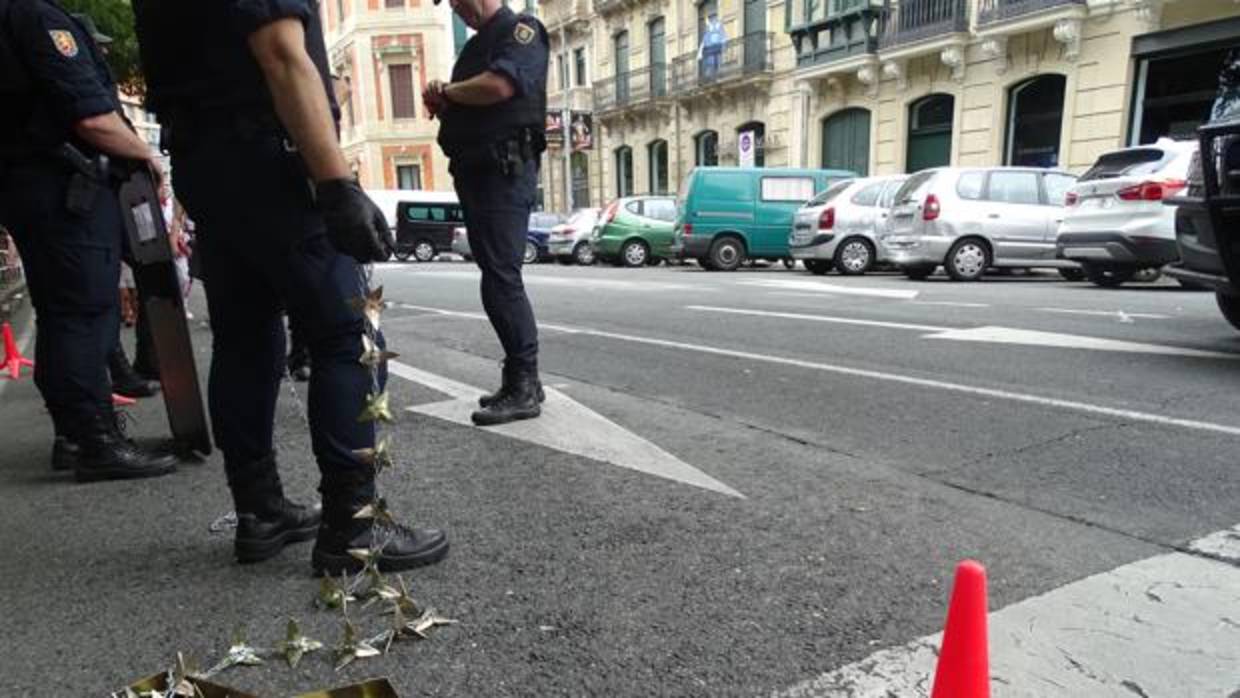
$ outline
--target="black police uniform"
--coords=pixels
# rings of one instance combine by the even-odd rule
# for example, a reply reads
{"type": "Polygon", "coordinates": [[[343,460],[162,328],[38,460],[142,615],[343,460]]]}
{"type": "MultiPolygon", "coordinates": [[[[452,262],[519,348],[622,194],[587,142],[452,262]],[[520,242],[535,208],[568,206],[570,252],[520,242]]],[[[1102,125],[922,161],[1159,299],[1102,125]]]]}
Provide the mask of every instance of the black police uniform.
{"type": "MultiPolygon", "coordinates": [[[[239,516],[236,556],[246,562],[275,555],[283,543],[314,537],[318,515],[285,501],[273,452],[273,422],[285,358],[285,333],[281,315],[286,311],[308,345],[313,367],[309,387],[308,408],[313,450],[320,467],[324,525],[314,552],[316,568],[334,573],[342,566],[354,566],[345,549],[369,544],[369,522],[352,519],[355,512],[376,497],[373,470],[354,453],[375,446],[375,424],[356,419],[373,389],[370,371],[360,363],[364,319],[349,303],[365,291],[358,263],[333,247],[321,205],[317,207],[302,159],[279,122],[265,79],[246,41],[255,31],[277,20],[296,18],[304,25],[307,52],[319,70],[334,115],[339,116],[331,89],[317,2],[306,0],[188,2],[134,1],[140,50],[147,80],[147,107],[157,114],[165,130],[177,193],[196,226],[196,254],[200,258],[213,335],[208,404],[216,441],[223,453],[228,481],[239,516]]],[[[421,563],[437,560],[448,548],[442,532],[418,530],[419,540],[400,539],[422,553],[435,548],[421,563]]],[[[398,558],[385,548],[385,561],[398,558]]]]}
{"type": "Polygon", "coordinates": [[[119,331],[119,277],[123,224],[116,191],[102,175],[90,176],[75,170],[60,149],[67,143],[88,159],[100,154],[74,135],[73,126],[84,119],[122,110],[114,82],[102,55],[86,28],[50,0],[0,0],[0,123],[0,222],[10,230],[19,250],[36,315],[35,380],[53,420],[57,434],[67,437],[83,449],[75,465],[80,480],[148,476],[171,472],[175,458],[150,456],[122,437],[112,410],[107,358],[119,331]]]}
{"type": "Polygon", "coordinates": [[[489,424],[538,415],[538,403],[517,392],[542,393],[537,378],[538,339],[534,315],[523,285],[521,270],[530,213],[535,199],[546,109],[546,80],[549,46],[546,30],[536,18],[502,7],[465,44],[454,67],[451,82],[461,82],[489,70],[510,80],[515,96],[500,104],[484,107],[450,104],[440,116],[442,123],[437,141],[449,158],[455,188],[463,208],[471,252],[482,273],[480,299],[505,352],[504,379],[500,392],[483,400],[484,409],[473,416],[476,423],[489,424]]]}

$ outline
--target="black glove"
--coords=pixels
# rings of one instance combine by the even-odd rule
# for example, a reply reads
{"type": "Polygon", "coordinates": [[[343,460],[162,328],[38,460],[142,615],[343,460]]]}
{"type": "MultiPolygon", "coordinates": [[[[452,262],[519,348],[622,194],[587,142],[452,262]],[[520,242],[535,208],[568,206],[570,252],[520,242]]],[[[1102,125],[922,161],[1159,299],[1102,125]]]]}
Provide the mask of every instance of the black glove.
{"type": "Polygon", "coordinates": [[[327,180],[316,184],[316,197],[325,221],[329,239],[337,250],[352,257],[362,264],[389,260],[395,244],[385,216],[375,203],[366,195],[356,180],[343,178],[327,180]]]}

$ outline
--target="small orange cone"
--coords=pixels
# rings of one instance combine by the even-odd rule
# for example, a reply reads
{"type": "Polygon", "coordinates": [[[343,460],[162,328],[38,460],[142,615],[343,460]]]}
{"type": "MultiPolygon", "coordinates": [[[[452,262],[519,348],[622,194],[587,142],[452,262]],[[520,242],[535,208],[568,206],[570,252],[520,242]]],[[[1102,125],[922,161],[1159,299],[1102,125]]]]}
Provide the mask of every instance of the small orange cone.
{"type": "Polygon", "coordinates": [[[972,560],[965,560],[958,565],[950,601],[943,638],[930,698],[989,698],[989,676],[987,614],[988,610],[986,572],[981,564],[972,560]]]}
{"type": "Polygon", "coordinates": [[[114,406],[129,406],[137,403],[136,399],[131,398],[114,393],[112,393],[112,402],[114,406]]]}
{"type": "Polygon", "coordinates": [[[19,379],[22,366],[34,367],[34,362],[22,356],[14,338],[10,323],[4,321],[2,328],[4,351],[3,363],[0,370],[7,371],[10,379],[19,379]]]}

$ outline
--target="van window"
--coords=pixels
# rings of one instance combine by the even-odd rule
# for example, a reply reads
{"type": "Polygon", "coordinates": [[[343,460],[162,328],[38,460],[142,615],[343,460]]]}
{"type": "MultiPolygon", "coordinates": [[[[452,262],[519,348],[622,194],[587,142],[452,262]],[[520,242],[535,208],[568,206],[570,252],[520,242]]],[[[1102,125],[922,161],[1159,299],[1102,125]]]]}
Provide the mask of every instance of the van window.
{"type": "Polygon", "coordinates": [[[957,193],[960,198],[966,200],[979,200],[983,199],[983,195],[985,182],[985,172],[967,172],[960,175],[957,184],[957,193]]]}
{"type": "Polygon", "coordinates": [[[702,189],[702,194],[707,198],[717,200],[729,200],[752,201],[753,197],[750,186],[752,179],[749,175],[737,173],[707,172],[702,177],[699,185],[702,189]]]}
{"type": "Polygon", "coordinates": [[[868,185],[862,188],[851,197],[851,203],[861,206],[871,207],[876,205],[885,185],[882,181],[868,185]]]}
{"type": "Polygon", "coordinates": [[[812,177],[762,177],[761,182],[761,200],[766,201],[777,201],[803,203],[811,199],[814,195],[814,181],[812,177]]]}
{"type": "Polygon", "coordinates": [[[648,199],[644,201],[644,216],[655,220],[671,222],[675,220],[676,216],[676,206],[674,201],[669,199],[648,199]]]}
{"type": "Polygon", "coordinates": [[[464,222],[461,207],[453,205],[410,205],[405,208],[405,216],[407,220],[415,222],[432,222],[436,223],[447,222],[464,222]]]}
{"type": "Polygon", "coordinates": [[[1038,174],[1033,172],[1019,171],[992,171],[989,180],[989,189],[987,198],[991,201],[1018,204],[1040,204],[1038,174]]]}

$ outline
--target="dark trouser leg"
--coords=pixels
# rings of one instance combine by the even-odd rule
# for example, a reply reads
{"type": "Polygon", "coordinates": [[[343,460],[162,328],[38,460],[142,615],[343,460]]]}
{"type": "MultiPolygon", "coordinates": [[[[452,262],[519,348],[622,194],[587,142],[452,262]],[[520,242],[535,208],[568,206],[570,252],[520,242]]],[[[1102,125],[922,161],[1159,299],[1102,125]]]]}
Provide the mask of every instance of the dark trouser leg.
{"type": "Polygon", "coordinates": [[[145,308],[146,299],[139,289],[135,330],[135,338],[136,338],[133,367],[143,378],[158,379],[159,375],[157,358],[155,352],[153,337],[148,315],[145,308]]]}
{"type": "Polygon", "coordinates": [[[305,332],[297,321],[290,317],[288,323],[288,335],[290,344],[287,361],[287,368],[290,373],[295,373],[300,369],[309,367],[310,359],[310,354],[305,332]]]}

